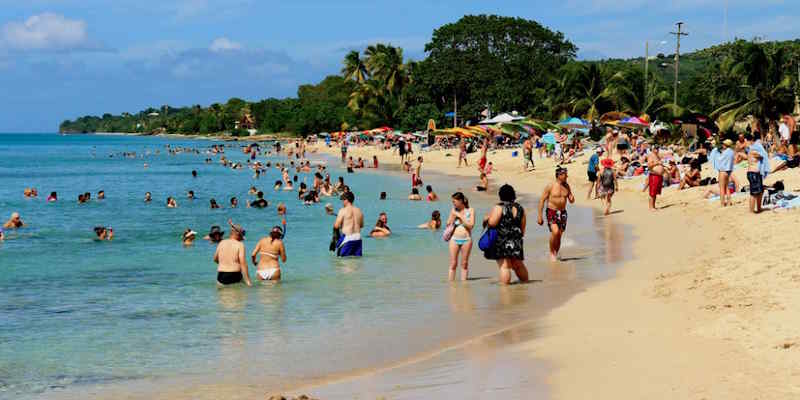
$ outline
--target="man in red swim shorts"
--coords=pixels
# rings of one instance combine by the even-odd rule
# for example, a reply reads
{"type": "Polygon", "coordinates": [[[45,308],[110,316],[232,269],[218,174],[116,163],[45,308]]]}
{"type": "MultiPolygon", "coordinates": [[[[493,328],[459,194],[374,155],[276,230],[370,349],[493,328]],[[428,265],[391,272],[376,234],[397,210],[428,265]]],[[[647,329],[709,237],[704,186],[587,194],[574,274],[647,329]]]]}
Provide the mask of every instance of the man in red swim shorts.
{"type": "Polygon", "coordinates": [[[550,247],[551,261],[558,261],[558,254],[561,244],[561,238],[563,233],[566,228],[568,215],[566,209],[567,202],[574,203],[575,198],[567,181],[567,169],[559,167],[555,171],[556,181],[547,185],[541,198],[538,209],[538,225],[544,225],[543,212],[546,204],[546,211],[548,227],[551,233],[550,242],[550,247]]]}
{"type": "Polygon", "coordinates": [[[663,177],[664,169],[658,151],[658,147],[653,147],[647,155],[647,163],[649,171],[648,183],[650,199],[649,200],[649,209],[652,211],[656,211],[656,197],[661,194],[663,183],[663,177]]]}

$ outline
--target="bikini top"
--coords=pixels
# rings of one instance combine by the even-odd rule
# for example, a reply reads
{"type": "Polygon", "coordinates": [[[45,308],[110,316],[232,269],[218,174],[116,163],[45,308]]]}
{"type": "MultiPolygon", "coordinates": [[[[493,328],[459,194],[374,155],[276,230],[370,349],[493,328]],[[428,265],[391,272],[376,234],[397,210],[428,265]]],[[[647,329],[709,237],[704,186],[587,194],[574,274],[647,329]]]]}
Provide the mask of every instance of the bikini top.
{"type": "MultiPolygon", "coordinates": [[[[465,213],[465,217],[468,218],[470,218],[471,213],[470,209],[466,209],[465,213]]],[[[458,226],[462,225],[460,218],[454,221],[454,226],[458,226]]]]}

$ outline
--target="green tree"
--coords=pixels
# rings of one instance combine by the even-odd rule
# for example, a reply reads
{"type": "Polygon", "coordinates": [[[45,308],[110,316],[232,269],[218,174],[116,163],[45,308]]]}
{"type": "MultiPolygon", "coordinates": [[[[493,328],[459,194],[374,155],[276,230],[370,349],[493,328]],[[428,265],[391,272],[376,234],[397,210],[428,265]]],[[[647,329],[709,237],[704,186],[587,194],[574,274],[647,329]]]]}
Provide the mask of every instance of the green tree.
{"type": "Polygon", "coordinates": [[[344,65],[341,71],[342,76],[347,80],[351,80],[357,83],[363,83],[369,78],[369,74],[367,68],[358,51],[353,50],[346,55],[344,61],[344,65]]]}

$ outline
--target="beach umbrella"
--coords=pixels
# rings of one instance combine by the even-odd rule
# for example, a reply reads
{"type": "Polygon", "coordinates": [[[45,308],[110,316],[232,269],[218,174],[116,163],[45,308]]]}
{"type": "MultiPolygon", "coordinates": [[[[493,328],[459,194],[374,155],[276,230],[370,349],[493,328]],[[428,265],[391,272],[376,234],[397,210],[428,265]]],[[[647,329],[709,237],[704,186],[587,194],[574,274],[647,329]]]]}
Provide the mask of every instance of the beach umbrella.
{"type": "Polygon", "coordinates": [[[600,116],[598,120],[602,123],[614,122],[615,121],[620,121],[630,117],[630,116],[624,113],[616,111],[611,111],[613,112],[608,112],[600,116]]]}
{"type": "Polygon", "coordinates": [[[574,117],[573,117],[560,121],[557,125],[562,128],[575,129],[586,128],[590,125],[587,121],[574,117]]]}
{"type": "Polygon", "coordinates": [[[327,137],[331,135],[327,132],[322,132],[317,135],[321,137],[327,137]]]}
{"type": "Polygon", "coordinates": [[[542,141],[545,143],[550,144],[554,144],[556,143],[556,139],[554,134],[551,132],[546,132],[542,137],[542,141]]]}
{"type": "Polygon", "coordinates": [[[637,117],[629,117],[617,122],[616,125],[627,128],[646,128],[650,126],[647,122],[643,121],[637,117]]]}

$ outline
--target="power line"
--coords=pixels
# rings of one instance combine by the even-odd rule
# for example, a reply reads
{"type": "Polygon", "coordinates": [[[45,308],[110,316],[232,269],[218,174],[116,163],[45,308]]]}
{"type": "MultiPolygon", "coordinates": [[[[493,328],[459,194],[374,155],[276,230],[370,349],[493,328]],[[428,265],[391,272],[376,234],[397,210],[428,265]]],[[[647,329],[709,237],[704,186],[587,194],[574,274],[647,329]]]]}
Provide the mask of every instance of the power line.
{"type": "Polygon", "coordinates": [[[677,32],[669,32],[672,34],[676,35],[676,49],[674,66],[675,70],[674,77],[674,85],[673,104],[677,107],[677,97],[678,85],[679,69],[680,47],[680,40],[681,36],[688,36],[688,33],[682,32],[682,28],[683,22],[676,22],[677,32]]]}

